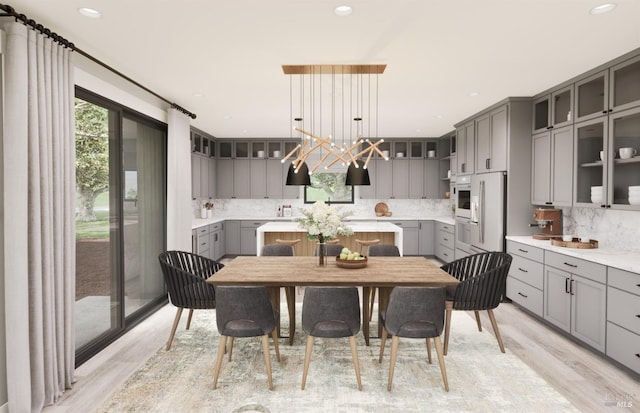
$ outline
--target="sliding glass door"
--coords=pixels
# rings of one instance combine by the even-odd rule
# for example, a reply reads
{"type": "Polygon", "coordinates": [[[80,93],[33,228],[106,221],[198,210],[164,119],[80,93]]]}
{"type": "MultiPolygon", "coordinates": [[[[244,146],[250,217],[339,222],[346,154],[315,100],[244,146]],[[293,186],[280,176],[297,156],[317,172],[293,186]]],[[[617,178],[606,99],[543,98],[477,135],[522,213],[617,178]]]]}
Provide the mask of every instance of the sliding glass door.
{"type": "Polygon", "coordinates": [[[145,317],[166,301],[165,286],[156,256],[165,249],[166,161],[166,126],[77,87],[76,92],[76,187],[76,362],[80,364],[107,345],[138,321],[145,317]]]}

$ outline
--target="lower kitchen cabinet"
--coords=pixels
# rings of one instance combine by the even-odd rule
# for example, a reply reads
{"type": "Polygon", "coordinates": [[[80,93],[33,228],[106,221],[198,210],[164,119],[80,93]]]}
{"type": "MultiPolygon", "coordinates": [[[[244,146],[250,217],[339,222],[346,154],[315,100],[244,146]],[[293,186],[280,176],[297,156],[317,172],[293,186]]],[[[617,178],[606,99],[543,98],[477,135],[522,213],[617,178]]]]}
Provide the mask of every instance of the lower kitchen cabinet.
{"type": "Polygon", "coordinates": [[[540,249],[511,241],[507,241],[507,252],[512,255],[513,260],[509,270],[509,275],[507,279],[507,297],[514,302],[540,317],[543,317],[544,264],[544,251],[540,249]]]}
{"type": "Polygon", "coordinates": [[[224,227],[224,223],[220,222],[221,223],[211,224],[210,227],[210,258],[217,260],[221,259],[225,254],[224,227]]]}
{"type": "Polygon", "coordinates": [[[450,262],[454,260],[454,225],[440,222],[436,222],[435,225],[434,241],[435,247],[435,254],[438,259],[446,263],[450,262]]]}
{"type": "Polygon", "coordinates": [[[609,282],[607,290],[607,340],[606,354],[637,373],[640,373],[640,274],[633,273],[609,267],[609,282]]]}
{"type": "Polygon", "coordinates": [[[419,244],[420,240],[419,233],[419,221],[398,221],[392,223],[399,226],[403,229],[403,255],[406,256],[415,255],[419,255],[419,244]]]}
{"type": "Polygon", "coordinates": [[[206,225],[198,228],[194,230],[196,234],[196,248],[194,252],[199,255],[209,258],[211,257],[210,246],[210,226],[206,225]]]}
{"type": "Polygon", "coordinates": [[[225,255],[240,255],[241,251],[241,221],[237,220],[228,220],[224,222],[225,226],[225,255]]]}
{"type": "Polygon", "coordinates": [[[242,220],[240,226],[240,255],[257,255],[257,228],[262,225],[268,221],[246,221],[242,220]]]}
{"type": "Polygon", "coordinates": [[[547,251],[545,255],[545,266],[543,318],[569,333],[585,343],[600,351],[605,352],[606,328],[606,267],[601,265],[571,257],[547,251]]]}
{"type": "Polygon", "coordinates": [[[434,221],[419,221],[419,255],[435,255],[434,240],[434,230],[435,226],[434,221]]]}

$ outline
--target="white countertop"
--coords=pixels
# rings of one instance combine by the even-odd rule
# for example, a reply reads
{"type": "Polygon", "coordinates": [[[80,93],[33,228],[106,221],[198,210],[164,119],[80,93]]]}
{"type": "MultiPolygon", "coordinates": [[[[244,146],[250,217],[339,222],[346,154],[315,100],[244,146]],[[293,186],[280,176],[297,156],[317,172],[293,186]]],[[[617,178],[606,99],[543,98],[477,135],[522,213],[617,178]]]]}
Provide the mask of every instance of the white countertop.
{"type": "Polygon", "coordinates": [[[640,273],[640,252],[626,251],[610,248],[581,249],[553,246],[549,240],[540,240],[534,239],[530,236],[507,236],[506,239],[542,249],[559,253],[616,268],[637,273],[640,273]]]}
{"type": "MultiPolygon", "coordinates": [[[[350,216],[345,219],[345,221],[354,223],[359,221],[378,222],[382,223],[387,222],[391,223],[395,221],[419,220],[417,221],[431,220],[453,225],[455,225],[455,221],[452,217],[444,216],[407,217],[406,216],[390,217],[366,217],[350,216]]],[[[250,220],[274,222],[291,222],[297,217],[255,217],[241,216],[237,217],[225,216],[218,216],[206,219],[194,218],[192,221],[192,229],[196,229],[200,227],[225,221],[230,220],[250,220]]]]}

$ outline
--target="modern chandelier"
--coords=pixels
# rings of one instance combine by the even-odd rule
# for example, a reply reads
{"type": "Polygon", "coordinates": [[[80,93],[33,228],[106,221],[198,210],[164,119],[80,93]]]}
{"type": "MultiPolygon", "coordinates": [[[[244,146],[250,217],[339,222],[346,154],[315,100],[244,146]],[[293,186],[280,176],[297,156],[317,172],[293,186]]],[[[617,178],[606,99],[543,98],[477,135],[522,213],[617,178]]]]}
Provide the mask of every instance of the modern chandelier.
{"type": "Polygon", "coordinates": [[[282,159],[282,163],[292,159],[287,176],[287,185],[310,185],[310,175],[323,165],[326,170],[338,163],[348,167],[345,185],[370,185],[367,168],[374,152],[386,160],[389,160],[378,147],[385,140],[377,140],[378,126],[378,75],[384,72],[386,64],[368,64],[366,65],[282,65],[285,75],[290,75],[290,116],[293,124],[292,131],[300,140],[299,144],[282,159]],[[318,152],[311,167],[307,164],[313,152],[318,152]],[[294,99],[295,94],[299,95],[299,99],[294,99]],[[293,81],[297,75],[297,82],[293,81]]]}

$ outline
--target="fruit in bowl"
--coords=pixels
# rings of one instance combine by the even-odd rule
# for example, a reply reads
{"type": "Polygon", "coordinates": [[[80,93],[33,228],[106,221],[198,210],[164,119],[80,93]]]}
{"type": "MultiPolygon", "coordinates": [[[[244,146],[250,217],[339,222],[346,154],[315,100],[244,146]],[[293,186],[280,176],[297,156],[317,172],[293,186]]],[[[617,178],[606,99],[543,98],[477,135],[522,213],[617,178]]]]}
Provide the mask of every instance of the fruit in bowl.
{"type": "Polygon", "coordinates": [[[362,256],[361,256],[359,252],[353,252],[347,248],[346,247],[341,250],[339,257],[342,260],[352,260],[356,261],[359,260],[363,260],[366,258],[362,256]]]}

